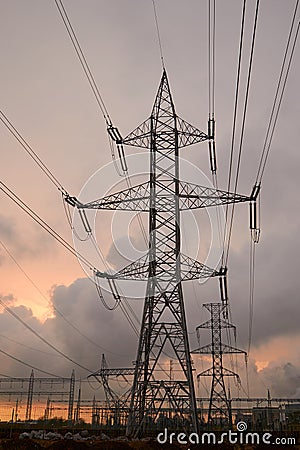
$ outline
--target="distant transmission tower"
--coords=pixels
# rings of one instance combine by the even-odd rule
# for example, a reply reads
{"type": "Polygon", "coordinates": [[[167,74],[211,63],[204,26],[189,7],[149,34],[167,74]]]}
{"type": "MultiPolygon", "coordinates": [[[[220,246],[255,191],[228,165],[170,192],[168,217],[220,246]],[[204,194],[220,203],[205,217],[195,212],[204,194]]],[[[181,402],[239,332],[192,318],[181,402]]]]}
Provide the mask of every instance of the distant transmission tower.
{"type": "Polygon", "coordinates": [[[161,413],[172,408],[173,416],[177,416],[177,428],[181,426],[186,429],[198,431],[198,422],[192,364],[188,336],[182,286],[183,281],[224,275],[224,269],[216,271],[185,255],[181,251],[180,211],[232,203],[250,201],[254,198],[197,185],[180,180],[179,169],[179,152],[180,148],[208,140],[213,140],[213,136],[204,133],[177,116],[171,94],[166,71],[164,70],[150,117],[140,125],[126,137],[122,138],[117,128],[110,126],[108,132],[117,145],[120,155],[124,155],[123,144],[149,149],[150,155],[150,179],[146,182],[86,204],[76,203],[77,208],[141,211],[149,212],[149,238],[147,254],[113,275],[96,271],[95,276],[106,277],[113,285],[115,280],[145,280],[147,284],[141,328],[135,368],[127,431],[130,436],[137,436],[143,434],[149,424],[154,426],[161,413]],[[173,379],[169,377],[167,362],[171,358],[177,364],[173,379]]]}
{"type": "Polygon", "coordinates": [[[200,341],[198,330],[206,328],[211,330],[211,343],[194,350],[193,353],[204,354],[212,354],[212,367],[200,373],[197,377],[208,376],[212,377],[210,399],[208,417],[208,425],[216,424],[230,426],[232,422],[230,402],[226,391],[224,378],[229,376],[234,377],[239,381],[239,376],[234,372],[223,367],[223,355],[228,354],[240,354],[245,352],[229,345],[223,343],[222,336],[222,330],[231,328],[235,330],[235,326],[229,323],[227,319],[223,319],[226,307],[220,303],[210,303],[202,305],[210,312],[210,319],[197,327],[198,340],[200,341]]]}

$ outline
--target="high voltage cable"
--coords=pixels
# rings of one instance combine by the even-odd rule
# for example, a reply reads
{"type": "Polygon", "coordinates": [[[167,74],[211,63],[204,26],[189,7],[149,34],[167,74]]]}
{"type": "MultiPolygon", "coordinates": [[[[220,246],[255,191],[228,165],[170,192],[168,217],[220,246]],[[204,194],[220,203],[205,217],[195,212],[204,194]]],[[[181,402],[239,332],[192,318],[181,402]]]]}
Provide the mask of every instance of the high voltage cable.
{"type": "Polygon", "coordinates": [[[155,22],[157,35],[158,43],[159,47],[160,55],[162,66],[163,69],[165,69],[164,59],[162,45],[158,20],[157,12],[156,7],[155,0],[152,0],[153,9],[155,22]]]}
{"type": "MultiPolygon", "coordinates": [[[[270,149],[281,105],[291,65],[298,36],[300,23],[299,21],[295,34],[289,58],[287,63],[287,59],[291,44],[291,40],[294,28],[297,11],[299,3],[299,0],[297,0],[295,6],[285,51],[279,77],[270,117],[264,143],[255,183],[257,185],[261,184],[262,179],[270,149]],[[285,68],[286,70],[285,77],[284,74],[285,68]]],[[[255,243],[251,238],[250,243],[250,264],[249,287],[249,313],[248,336],[248,355],[250,352],[252,342],[253,326],[254,302],[255,276],[255,243]]]]}
{"type": "MultiPolygon", "coordinates": [[[[244,135],[249,94],[250,84],[252,69],[255,42],[257,26],[257,22],[259,9],[259,0],[257,0],[256,5],[253,29],[249,63],[248,70],[244,105],[238,155],[235,181],[234,188],[234,195],[236,194],[239,176],[244,135]]],[[[230,191],[231,183],[233,156],[235,137],[238,101],[240,81],[242,56],[245,21],[246,4],[246,0],[244,0],[242,12],[240,38],[237,74],[233,120],[232,136],[230,157],[228,181],[228,191],[230,191]]],[[[223,245],[222,261],[227,267],[230,243],[231,239],[235,205],[232,206],[229,227],[229,231],[227,230],[228,222],[228,205],[226,205],[226,210],[223,245]],[[226,242],[226,238],[227,231],[228,231],[227,244],[226,242]],[[224,249],[226,244],[226,250],[224,249]]],[[[247,384],[247,389],[249,390],[247,384]]]]}
{"type": "MultiPolygon", "coordinates": [[[[52,236],[65,248],[95,272],[95,269],[87,259],[81,255],[66,241],[42,219],[30,208],[11,190],[2,182],[0,180],[0,189],[37,223],[46,231],[52,236]]],[[[135,332],[138,332],[129,314],[126,310],[124,305],[120,301],[120,307],[123,313],[135,332]]],[[[133,313],[132,309],[125,298],[123,299],[126,305],[131,311],[132,315],[133,313]]]]}
{"type": "Polygon", "coordinates": [[[37,348],[33,347],[30,346],[20,342],[14,339],[10,338],[7,336],[0,334],[0,338],[5,339],[16,344],[28,349],[31,350],[48,355],[52,356],[61,357],[62,357],[61,355],[57,355],[54,353],[44,351],[37,348]]]}
{"type": "Polygon", "coordinates": [[[55,3],[62,19],[66,29],[74,48],[83,70],[86,76],[90,86],[92,90],[98,105],[105,120],[108,125],[111,125],[111,120],[109,114],[99,90],[94,78],[81,46],[78,40],[74,29],[70,21],[69,17],[65,8],[63,4],[62,0],[55,0],[55,3]]]}
{"type": "MultiPolygon", "coordinates": [[[[2,191],[27,214],[46,231],[60,243],[61,245],[85,264],[94,272],[96,270],[89,261],[78,252],[53,229],[30,208],[11,190],[2,182],[0,180],[0,190],[2,191]]],[[[136,328],[131,319],[129,314],[126,310],[124,305],[120,301],[120,306],[125,316],[136,333],[136,328]]],[[[124,297],[124,301],[126,304],[128,308],[129,306],[127,301],[124,297]]],[[[132,310],[130,306],[131,312],[132,310]]]]}
{"type": "Polygon", "coordinates": [[[10,358],[30,368],[38,371],[47,375],[49,375],[52,377],[58,378],[62,378],[61,376],[57,375],[39,368],[29,364],[22,360],[16,357],[5,351],[0,349],[0,353],[1,353],[10,358]]]}
{"type": "Polygon", "coordinates": [[[51,304],[47,298],[32,279],[31,278],[22,267],[15,258],[2,241],[0,239],[0,243],[6,252],[13,261],[24,275],[27,279],[34,287],[47,302],[52,309],[70,326],[81,336],[86,339],[86,340],[100,349],[110,353],[115,354],[116,353],[112,352],[105,348],[101,346],[95,342],[83,333],[82,333],[80,329],[73,324],[70,320],[66,318],[62,312],[53,304],[51,304]]]}
{"type": "MultiPolygon", "coordinates": [[[[232,134],[230,155],[229,170],[228,178],[227,191],[231,191],[231,184],[232,170],[234,149],[236,126],[237,112],[240,82],[241,69],[242,55],[244,35],[245,20],[246,4],[246,0],[244,0],[243,5],[241,23],[240,37],[239,50],[238,62],[235,95],[234,110],[233,119],[232,134]]],[[[226,207],[225,220],[225,225],[223,243],[222,263],[224,263],[225,251],[226,236],[228,221],[229,206],[227,203],[226,207]]]]}
{"type": "MultiPolygon", "coordinates": [[[[216,4],[215,0],[208,0],[208,87],[208,98],[209,120],[209,127],[214,126],[215,120],[215,64],[216,30],[216,4]]],[[[223,236],[225,229],[221,230],[221,221],[219,207],[216,212],[217,216],[217,223],[220,247],[222,250],[222,267],[223,265],[223,258],[225,247],[223,236]]],[[[215,166],[212,172],[212,179],[215,189],[218,189],[217,167],[215,166]]],[[[227,327],[226,332],[228,343],[230,346],[232,342],[230,330],[227,327]]],[[[230,362],[232,371],[235,371],[234,361],[232,355],[230,355],[230,362]]],[[[231,316],[230,304],[228,302],[227,307],[227,313],[231,316]]],[[[237,354],[236,356],[236,367],[237,365],[237,354]]],[[[213,129],[213,136],[215,132],[213,129]]]]}
{"type": "Polygon", "coordinates": [[[209,110],[209,119],[214,118],[215,98],[215,40],[216,18],[216,13],[215,15],[216,7],[215,0],[208,0],[208,49],[209,47],[208,54],[208,68],[209,90],[208,98],[209,110]]]}
{"type": "MultiPolygon", "coordinates": [[[[82,68],[86,76],[88,82],[91,88],[96,100],[107,126],[111,126],[112,122],[107,109],[99,89],[86,58],[71,22],[67,12],[63,4],[62,0],[55,0],[55,3],[72,44],[74,48],[82,68]]],[[[109,142],[111,153],[112,158],[115,168],[119,174],[119,170],[115,158],[113,143],[109,137],[109,142]]]]}
{"type": "Polygon", "coordinates": [[[92,372],[92,370],[87,368],[74,360],[75,359],[71,358],[63,352],[57,348],[46,339],[42,336],[27,323],[17,314],[8,306],[6,305],[4,301],[0,299],[0,303],[5,309],[8,313],[12,315],[15,319],[21,323],[39,339],[45,344],[47,345],[55,351],[69,361],[81,368],[89,372],[92,372]]]}
{"type": "MultiPolygon", "coordinates": [[[[26,152],[35,162],[41,169],[48,178],[63,195],[68,195],[66,191],[57,179],[42,161],[36,153],[2,111],[0,111],[0,119],[9,131],[16,139],[19,142],[26,152]]],[[[11,191],[2,183],[0,182],[2,186],[6,188],[9,192],[5,192],[1,187],[0,189],[4,192],[40,225],[58,241],[62,245],[75,256],[84,264],[88,266],[90,270],[95,270],[92,264],[66,241],[35,213],[11,191]]],[[[122,308],[124,314],[125,307],[122,308]]],[[[129,317],[127,313],[127,321],[129,317]]]]}
{"type": "Polygon", "coordinates": [[[254,304],[254,299],[255,277],[255,250],[256,246],[253,240],[251,238],[250,241],[250,264],[249,287],[249,313],[248,336],[248,348],[247,352],[249,357],[252,341],[253,322],[254,304]]]}
{"type": "MultiPolygon", "coordinates": [[[[81,46],[66,10],[63,4],[62,0],[55,0],[56,5],[72,43],[84,72],[101,111],[107,126],[111,126],[112,122],[105,104],[102,97],[99,89],[88,63],[81,46]]],[[[164,67],[162,48],[155,5],[154,0],[152,0],[153,4],[157,30],[160,48],[163,66],[164,67]]],[[[112,141],[109,138],[109,143],[113,162],[119,175],[121,174],[116,164],[114,150],[112,141]]],[[[136,215],[141,229],[144,240],[147,242],[145,230],[139,214],[136,215]]],[[[132,187],[127,168],[123,171],[123,175],[126,179],[127,184],[132,187]]]]}
{"type": "MultiPolygon", "coordinates": [[[[105,104],[97,84],[88,63],[81,46],[71,22],[67,12],[63,4],[62,0],[55,0],[55,3],[62,19],[65,27],[70,38],[79,60],[82,67],[87,78],[89,84],[96,99],[98,105],[101,111],[107,126],[111,126],[112,122],[105,104]]],[[[145,230],[139,214],[138,213],[137,217],[143,236],[144,240],[147,242],[145,230]]],[[[120,173],[116,165],[115,156],[114,154],[113,143],[109,140],[112,158],[114,164],[118,173],[120,173]]],[[[127,170],[123,170],[123,176],[125,176],[128,186],[132,187],[130,179],[127,170]]],[[[155,15],[157,20],[156,10],[155,15]]],[[[157,25],[158,28],[158,22],[157,25]]],[[[159,40],[160,43],[160,37],[159,40]]]]}
{"type": "Polygon", "coordinates": [[[55,186],[58,190],[64,194],[67,194],[66,190],[63,187],[54,175],[48,168],[34,151],[32,148],[21,135],[4,113],[4,112],[0,110],[0,120],[4,125],[20,144],[26,152],[34,161],[40,168],[48,178],[55,186]]]}
{"type": "Polygon", "coordinates": [[[53,237],[66,249],[75,256],[83,263],[88,266],[91,270],[95,270],[92,264],[83,256],[77,251],[63,238],[50,226],[36,213],[27,205],[10,189],[2,182],[0,180],[0,190],[6,195],[15,203],[27,214],[46,231],[53,237]]]}
{"type": "MultiPolygon", "coordinates": [[[[90,270],[95,270],[92,264],[83,256],[77,251],[45,222],[8,188],[0,181],[0,189],[9,197],[34,220],[46,231],[51,235],[70,252],[75,256],[84,264],[88,266],[90,270]]],[[[28,143],[21,135],[16,128],[2,111],[0,111],[0,119],[8,130],[22,146],[26,152],[36,163],[48,178],[63,195],[68,195],[66,191],[61,184],[28,143]]],[[[124,305],[121,309],[125,315],[125,308],[124,305]]],[[[129,320],[129,314],[125,317],[129,320]]]]}
{"type": "Polygon", "coordinates": [[[256,180],[256,184],[261,183],[266,164],[268,158],[273,137],[285,89],[296,44],[299,32],[299,27],[300,23],[299,21],[294,38],[292,47],[289,58],[283,83],[282,82],[288,54],[290,47],[292,34],[294,27],[299,0],[297,0],[296,3],[290,29],[286,47],[282,64],[274,100],[266,134],[261,157],[258,169],[256,180]],[[278,99],[278,104],[276,104],[278,99]]]}
{"type": "MultiPolygon", "coordinates": [[[[252,70],[254,51],[255,42],[257,26],[258,15],[259,9],[259,0],[257,0],[256,3],[254,23],[253,27],[252,38],[248,71],[247,79],[245,96],[243,112],[242,119],[241,133],[240,137],[238,157],[237,162],[236,174],[234,186],[234,195],[236,194],[238,183],[240,168],[243,145],[244,136],[247,110],[252,70]]],[[[232,232],[234,212],[235,210],[235,205],[234,203],[231,210],[231,214],[229,227],[227,245],[225,256],[225,264],[227,265],[230,244],[232,232]]]]}

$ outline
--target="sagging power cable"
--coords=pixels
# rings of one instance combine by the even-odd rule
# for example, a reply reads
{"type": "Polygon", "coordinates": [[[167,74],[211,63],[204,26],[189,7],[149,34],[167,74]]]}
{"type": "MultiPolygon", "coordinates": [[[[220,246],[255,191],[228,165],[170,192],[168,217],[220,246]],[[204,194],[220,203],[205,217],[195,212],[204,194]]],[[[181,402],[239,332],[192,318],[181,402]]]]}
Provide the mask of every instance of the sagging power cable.
{"type": "MultiPolygon", "coordinates": [[[[37,154],[23,137],[12,123],[2,111],[0,113],[0,119],[9,131],[21,145],[27,153],[34,161],[48,178],[61,193],[63,198],[72,199],[62,185],[43,162],[37,154]]],[[[20,199],[1,182],[2,189],[3,191],[41,226],[57,240],[62,245],[75,256],[84,264],[88,266],[90,270],[96,270],[90,262],[76,251],[71,245],[60,236],[45,222],[37,215],[20,199]],[[6,193],[4,190],[6,187],[6,193]]],[[[66,211],[68,221],[71,220],[66,209],[66,211]]],[[[104,298],[102,294],[100,298],[104,298]]]]}
{"type": "MultiPolygon", "coordinates": [[[[8,255],[16,265],[26,278],[39,293],[47,302],[50,307],[71,327],[82,337],[95,346],[101,350],[109,353],[116,354],[98,344],[93,340],[86,335],[74,324],[70,320],[52,303],[51,303],[37,285],[23,268],[16,259],[3,242],[0,239],[0,244],[8,255]]],[[[38,351],[37,349],[34,350],[38,351]]]]}
{"type": "MultiPolygon", "coordinates": [[[[5,351],[0,349],[0,353],[1,353],[10,358],[30,368],[38,371],[52,377],[59,378],[63,378],[60,376],[44,370],[38,367],[32,365],[16,357],[5,351]]],[[[5,377],[7,376],[5,375],[4,375],[5,377]]]]}
{"type": "MultiPolygon", "coordinates": [[[[287,81],[291,66],[296,44],[298,38],[300,22],[299,21],[295,33],[295,21],[299,4],[299,0],[297,0],[295,6],[288,37],[280,72],[276,90],[269,120],[260,161],[256,178],[255,185],[260,187],[269,154],[274,133],[287,81]],[[294,33],[294,37],[292,42],[293,31],[294,33]]],[[[255,209],[253,211],[250,204],[250,218],[253,223],[251,227],[252,238],[250,242],[250,264],[249,287],[249,314],[248,337],[248,356],[251,349],[253,329],[254,301],[255,279],[255,244],[259,241],[256,228],[260,229],[255,224],[255,222],[260,220],[260,205],[258,209],[258,217],[255,209]]]]}
{"type": "Polygon", "coordinates": [[[55,0],[56,5],[63,22],[74,48],[83,70],[86,76],[95,98],[103,116],[107,126],[111,125],[111,120],[107,109],[101,94],[96,83],[93,75],[90,68],[83,51],[70,20],[66,10],[63,4],[62,0],[55,0]]]}
{"type": "Polygon", "coordinates": [[[157,35],[158,43],[160,54],[161,61],[162,65],[162,68],[165,69],[164,59],[162,45],[160,31],[158,21],[158,17],[156,7],[155,0],[152,0],[153,9],[155,22],[157,35]]]}
{"type": "MultiPolygon", "coordinates": [[[[55,3],[74,48],[88,81],[104,119],[105,120],[109,137],[109,142],[112,160],[116,170],[119,175],[126,178],[126,182],[129,188],[132,187],[128,173],[128,169],[125,155],[122,143],[122,138],[117,128],[113,126],[112,121],[97,84],[91,70],[71,22],[68,14],[63,4],[62,0],[55,0],[55,3]],[[117,166],[115,151],[115,143],[116,143],[121,169],[117,166]]],[[[157,17],[154,0],[153,0],[153,4],[158,35],[162,59],[163,63],[163,57],[157,17]]],[[[139,214],[136,215],[141,229],[144,240],[147,242],[147,238],[145,230],[139,214]]]]}
{"type": "MultiPolygon", "coordinates": [[[[83,256],[77,251],[63,238],[52,228],[42,219],[30,208],[10,189],[2,182],[0,180],[0,190],[6,195],[37,223],[46,231],[53,237],[67,250],[76,257],[84,264],[94,273],[98,270],[83,256]]],[[[130,315],[132,312],[132,308],[130,308],[130,312],[128,313],[125,306],[120,301],[120,307],[126,318],[132,327],[132,321],[130,315]]],[[[124,296],[124,302],[128,309],[128,303],[124,296]]],[[[136,333],[136,328],[134,325],[134,330],[136,333]]]]}
{"type": "MultiPolygon", "coordinates": [[[[241,132],[240,137],[239,146],[235,179],[234,186],[234,196],[237,191],[240,169],[245,129],[247,111],[248,107],[248,103],[253,62],[255,44],[257,27],[259,7],[259,0],[257,0],[256,3],[255,14],[252,35],[251,46],[247,77],[244,104],[242,118],[241,132]]],[[[225,228],[225,232],[227,235],[227,242],[225,246],[224,261],[226,267],[228,262],[230,244],[232,233],[233,221],[235,208],[235,204],[233,204],[231,210],[229,225],[229,229],[225,228]]],[[[226,236],[224,238],[226,241],[226,236]]]]}
{"type": "Polygon", "coordinates": [[[69,361],[81,368],[91,373],[93,371],[92,370],[84,366],[73,359],[60,350],[41,335],[27,323],[1,299],[0,298],[0,303],[7,312],[11,315],[18,321],[27,329],[32,333],[45,344],[48,346],[57,353],[59,354],[69,361]]]}
{"type": "Polygon", "coordinates": [[[294,29],[296,16],[299,3],[299,0],[297,0],[296,3],[292,20],[288,37],[287,43],[281,68],[277,86],[273,104],[265,138],[261,157],[259,165],[255,184],[261,184],[263,175],[269,154],[274,133],[282,102],[291,65],[297,40],[298,38],[300,22],[298,23],[291,48],[291,40],[294,29]],[[289,52],[290,55],[288,61],[287,60],[289,52]]]}
{"type": "Polygon", "coordinates": [[[53,237],[67,250],[75,256],[84,264],[89,267],[90,270],[96,270],[90,262],[70,245],[67,241],[63,238],[50,226],[36,213],[24,202],[10,189],[0,180],[0,190],[7,196],[15,203],[28,215],[47,232],[53,237]]]}
{"type": "MultiPolygon", "coordinates": [[[[121,176],[123,176],[117,164],[115,150],[115,145],[109,131],[116,128],[113,125],[107,108],[105,104],[99,88],[95,80],[95,78],[88,63],[85,55],[79,41],[66,9],[62,1],[63,0],[54,0],[59,13],[67,32],[80,63],[99,108],[102,115],[105,121],[109,137],[109,144],[113,163],[117,172],[121,176]]],[[[126,166],[125,156],[123,159],[122,151],[117,144],[117,150],[119,154],[122,168],[126,166]]]]}
{"type": "MultiPolygon", "coordinates": [[[[246,6],[246,0],[244,0],[243,3],[241,22],[240,33],[239,48],[238,61],[236,83],[235,94],[234,107],[233,118],[232,133],[230,153],[229,170],[228,176],[227,191],[231,191],[231,183],[233,163],[234,150],[236,131],[237,114],[238,106],[238,102],[240,86],[241,69],[242,61],[243,46],[244,36],[245,20],[246,6]]],[[[229,209],[229,204],[226,204],[225,211],[225,226],[223,240],[222,265],[226,264],[225,263],[225,254],[226,236],[228,223],[229,209]]]]}
{"type": "Polygon", "coordinates": [[[64,196],[68,193],[61,184],[47,166],[43,162],[33,149],[23,137],[8,118],[1,109],[0,112],[0,120],[8,130],[15,138],[20,144],[26,152],[34,161],[39,167],[51,182],[64,196]]]}

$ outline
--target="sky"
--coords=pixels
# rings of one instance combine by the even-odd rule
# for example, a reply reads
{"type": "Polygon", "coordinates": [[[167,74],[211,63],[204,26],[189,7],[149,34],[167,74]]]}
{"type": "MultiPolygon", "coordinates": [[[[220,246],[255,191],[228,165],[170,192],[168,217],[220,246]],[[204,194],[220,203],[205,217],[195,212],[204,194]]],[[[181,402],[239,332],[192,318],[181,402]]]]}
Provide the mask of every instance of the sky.
{"type": "MultiPolygon", "coordinates": [[[[125,184],[114,171],[104,122],[59,15],[54,1],[20,0],[0,0],[1,16],[0,36],[1,46],[1,109],[71,195],[99,198],[109,189],[123,188],[125,184]]],[[[265,395],[268,387],[274,396],[300,396],[300,370],[299,233],[299,116],[299,42],[295,53],[262,185],[261,198],[261,238],[256,250],[253,334],[249,366],[251,395],[265,395]]],[[[101,353],[105,352],[111,366],[129,366],[136,356],[137,338],[120,310],[109,311],[104,308],[91,281],[77,259],[58,244],[1,192],[0,239],[10,254],[0,245],[0,294],[3,301],[31,327],[67,355],[91,371],[99,368],[101,353]],[[61,311],[73,327],[63,320],[53,307],[61,311]]],[[[149,116],[162,72],[152,1],[148,0],[99,1],[65,0],[64,4],[114,124],[124,136],[149,116]]],[[[207,23],[207,1],[156,0],[156,4],[164,61],[178,115],[206,132],[208,114],[207,23]]],[[[260,5],[238,191],[249,196],[255,179],[295,4],[292,0],[261,0],[260,5]]],[[[219,187],[225,190],[227,184],[242,1],[216,1],[216,69],[215,110],[219,187]]],[[[73,236],[65,215],[61,195],[1,123],[1,156],[0,179],[71,244],[73,236]]],[[[237,326],[239,348],[247,349],[249,314],[249,255],[250,241],[248,205],[237,206],[230,251],[228,283],[233,323],[237,326]]],[[[0,349],[44,370],[63,375],[70,374],[74,365],[40,341],[5,309],[0,312],[0,349]]],[[[97,241],[107,262],[113,266],[143,249],[142,237],[135,218],[102,212],[97,215],[97,241]]],[[[191,348],[198,347],[194,328],[208,318],[201,304],[219,300],[217,280],[210,280],[203,284],[187,283],[184,289],[191,348]]],[[[199,259],[205,263],[210,247],[214,249],[219,245],[209,226],[210,217],[201,212],[187,217],[182,232],[186,252],[194,253],[196,239],[199,259]]],[[[207,143],[182,150],[185,179],[210,180],[207,143]]],[[[241,102],[245,88],[255,3],[251,0],[247,2],[244,56],[241,83],[241,102]]],[[[28,376],[31,370],[1,353],[1,373],[12,376],[28,376]]],[[[127,148],[130,173],[137,174],[147,158],[136,159],[136,149],[127,148]]],[[[104,269],[100,257],[90,253],[89,243],[77,242],[81,252],[92,258],[97,268],[104,269]]],[[[140,319],[143,298],[127,300],[140,319]]],[[[78,376],[85,377],[88,371],[75,366],[78,376]]],[[[238,130],[241,125],[242,101],[238,111],[238,130]]],[[[245,368],[241,359],[240,371],[245,380],[245,368]]],[[[106,292],[107,303],[113,304],[112,300],[106,292]]],[[[84,234],[78,223],[80,236],[84,234]]]]}

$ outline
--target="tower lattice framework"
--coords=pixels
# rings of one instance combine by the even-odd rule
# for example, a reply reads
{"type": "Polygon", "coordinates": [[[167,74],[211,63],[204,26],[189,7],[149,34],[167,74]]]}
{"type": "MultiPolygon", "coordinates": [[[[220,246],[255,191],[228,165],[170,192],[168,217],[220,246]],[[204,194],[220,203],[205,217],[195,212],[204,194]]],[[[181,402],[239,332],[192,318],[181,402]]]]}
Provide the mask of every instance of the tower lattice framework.
{"type": "Polygon", "coordinates": [[[78,209],[126,210],[140,212],[144,211],[149,213],[149,234],[148,251],[143,257],[125,267],[113,275],[95,270],[95,276],[108,278],[113,286],[114,280],[144,280],[147,284],[132,390],[127,432],[131,436],[140,436],[149,423],[154,423],[165,408],[174,412],[185,429],[198,431],[198,423],[192,365],[187,329],[186,317],[182,286],[182,281],[218,276],[222,276],[224,272],[211,269],[181,252],[180,214],[184,210],[203,208],[225,204],[251,201],[250,197],[198,185],[180,180],[179,168],[179,149],[214,138],[181,119],[176,113],[166,72],[164,70],[150,117],[123,139],[117,128],[112,126],[107,130],[122,154],[124,145],[134,146],[146,149],[150,152],[150,175],[148,181],[85,204],[75,202],[78,209]],[[170,357],[177,363],[175,380],[170,380],[163,366],[170,357]]]}
{"type": "MultiPolygon", "coordinates": [[[[223,355],[230,354],[246,354],[246,352],[223,342],[222,334],[222,330],[229,329],[235,330],[235,326],[227,321],[226,306],[219,303],[210,303],[202,305],[210,312],[210,319],[197,327],[197,332],[201,329],[211,329],[211,343],[194,350],[193,353],[204,354],[208,354],[212,355],[212,367],[200,373],[198,377],[208,376],[212,378],[208,416],[208,425],[214,424],[219,425],[231,426],[232,422],[230,402],[226,390],[224,377],[234,377],[239,381],[238,374],[224,367],[223,362],[223,355]]],[[[200,338],[198,334],[199,342],[200,338]]]]}

